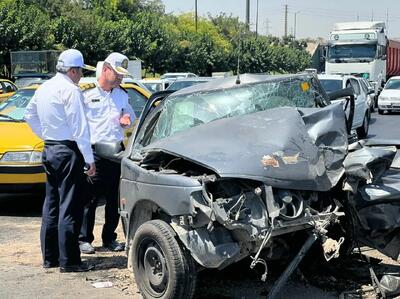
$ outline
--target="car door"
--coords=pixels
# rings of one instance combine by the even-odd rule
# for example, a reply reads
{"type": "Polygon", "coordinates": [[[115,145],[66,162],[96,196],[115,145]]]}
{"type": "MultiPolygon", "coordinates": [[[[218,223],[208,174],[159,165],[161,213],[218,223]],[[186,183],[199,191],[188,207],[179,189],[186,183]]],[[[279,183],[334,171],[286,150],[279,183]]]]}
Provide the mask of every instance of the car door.
{"type": "Polygon", "coordinates": [[[362,94],[360,85],[356,79],[350,78],[347,84],[348,86],[353,88],[355,95],[355,107],[353,124],[352,128],[354,129],[358,128],[362,126],[365,113],[366,102],[365,95],[362,94]]]}

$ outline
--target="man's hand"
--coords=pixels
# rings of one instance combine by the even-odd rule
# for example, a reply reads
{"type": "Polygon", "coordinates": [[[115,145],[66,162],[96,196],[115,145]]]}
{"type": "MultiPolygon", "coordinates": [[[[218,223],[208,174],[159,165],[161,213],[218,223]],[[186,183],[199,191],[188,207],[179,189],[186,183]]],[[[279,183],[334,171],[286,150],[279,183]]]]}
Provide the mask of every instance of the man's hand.
{"type": "Polygon", "coordinates": [[[92,177],[96,174],[96,170],[95,163],[89,163],[91,164],[87,164],[89,165],[89,169],[85,172],[87,176],[92,177]]]}
{"type": "Polygon", "coordinates": [[[120,118],[119,120],[121,127],[125,128],[126,127],[130,127],[131,123],[130,116],[130,114],[123,114],[120,118]]]}

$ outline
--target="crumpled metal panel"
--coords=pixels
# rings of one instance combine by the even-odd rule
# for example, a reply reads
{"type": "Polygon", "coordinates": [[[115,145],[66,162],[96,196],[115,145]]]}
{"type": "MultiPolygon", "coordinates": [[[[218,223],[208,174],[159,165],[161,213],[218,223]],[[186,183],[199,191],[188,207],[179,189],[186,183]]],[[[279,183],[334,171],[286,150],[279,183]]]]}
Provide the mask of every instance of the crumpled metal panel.
{"type": "Polygon", "coordinates": [[[261,181],[273,187],[302,190],[327,191],[336,185],[344,171],[342,163],[347,152],[347,136],[345,124],[345,115],[341,104],[333,104],[320,109],[310,108],[297,109],[288,107],[272,109],[251,114],[218,120],[189,129],[152,143],[143,150],[148,151],[164,151],[182,157],[200,164],[213,170],[221,177],[229,177],[246,178],[261,181]]]}
{"type": "Polygon", "coordinates": [[[186,230],[179,226],[174,224],[171,224],[179,238],[190,251],[194,259],[201,265],[207,268],[218,268],[223,267],[225,262],[229,261],[231,264],[240,254],[240,248],[238,243],[234,242],[228,233],[224,230],[216,228],[211,234],[206,228],[200,228],[193,230],[186,230]]]}
{"type": "Polygon", "coordinates": [[[370,147],[366,146],[349,154],[344,162],[348,184],[353,185],[353,189],[358,191],[353,204],[358,218],[358,236],[360,241],[369,246],[376,248],[383,253],[396,260],[399,258],[400,250],[400,238],[399,234],[400,222],[400,172],[395,168],[390,168],[393,164],[394,158],[397,152],[396,147],[387,146],[370,147]]]}
{"type": "Polygon", "coordinates": [[[395,156],[397,151],[396,147],[392,146],[385,146],[381,147],[364,147],[348,154],[344,162],[345,171],[348,178],[365,180],[368,183],[374,182],[379,179],[382,175],[390,166],[395,156]]]}

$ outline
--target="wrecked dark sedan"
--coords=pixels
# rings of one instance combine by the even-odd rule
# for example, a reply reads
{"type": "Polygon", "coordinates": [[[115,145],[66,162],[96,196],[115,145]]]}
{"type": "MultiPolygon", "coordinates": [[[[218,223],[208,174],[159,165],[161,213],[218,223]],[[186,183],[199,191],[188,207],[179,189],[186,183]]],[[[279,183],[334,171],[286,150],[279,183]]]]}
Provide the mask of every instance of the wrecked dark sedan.
{"type": "MultiPolygon", "coordinates": [[[[191,298],[195,291],[197,271],[206,268],[221,269],[246,257],[251,257],[250,268],[263,264],[265,271],[262,279],[267,280],[268,261],[275,259],[287,259],[289,265],[269,293],[273,298],[313,244],[318,246],[326,260],[338,257],[341,253],[362,245],[374,247],[393,258],[397,259],[400,249],[398,234],[400,223],[400,182],[396,147],[387,142],[380,141],[370,144],[363,140],[348,146],[348,139],[354,108],[354,98],[351,92],[335,95],[339,97],[349,96],[347,100],[351,111],[347,120],[341,104],[331,104],[329,97],[312,74],[281,76],[247,75],[218,80],[189,88],[170,94],[156,94],[146,103],[136,131],[123,155],[120,188],[120,212],[127,240],[128,266],[133,268],[137,285],[145,298],[191,298]]],[[[99,145],[97,152],[112,159],[118,159],[116,145],[99,145]]]]}

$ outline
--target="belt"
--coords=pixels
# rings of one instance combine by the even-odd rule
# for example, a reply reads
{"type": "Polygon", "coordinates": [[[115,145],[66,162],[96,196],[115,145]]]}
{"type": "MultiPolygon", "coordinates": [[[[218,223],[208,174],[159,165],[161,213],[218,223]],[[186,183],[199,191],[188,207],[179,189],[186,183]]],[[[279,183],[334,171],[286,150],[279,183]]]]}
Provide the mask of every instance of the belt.
{"type": "Polygon", "coordinates": [[[64,145],[70,147],[76,147],[77,145],[75,141],[67,140],[46,140],[44,141],[45,145],[64,145]]]}

